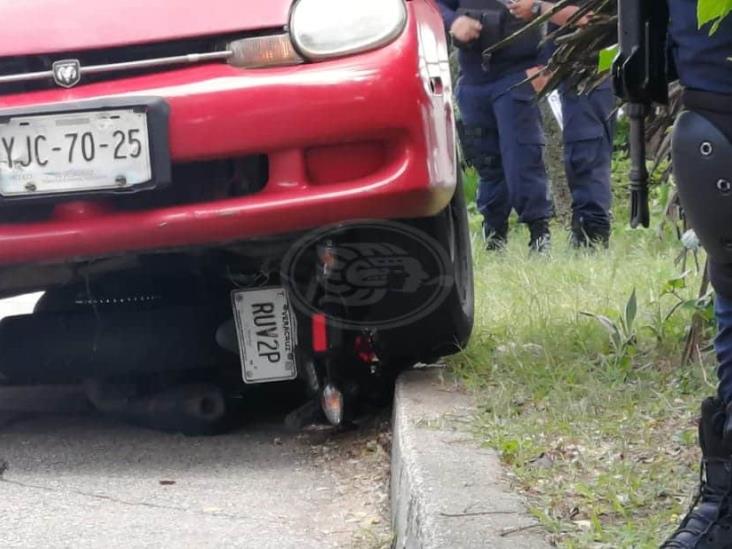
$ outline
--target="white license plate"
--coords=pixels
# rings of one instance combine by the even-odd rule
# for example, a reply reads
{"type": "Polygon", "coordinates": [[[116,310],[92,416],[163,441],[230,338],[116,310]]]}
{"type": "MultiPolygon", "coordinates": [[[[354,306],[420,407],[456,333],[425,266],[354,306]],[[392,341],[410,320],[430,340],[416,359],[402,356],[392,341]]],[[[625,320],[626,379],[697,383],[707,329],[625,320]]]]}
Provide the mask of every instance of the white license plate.
{"type": "Polygon", "coordinates": [[[295,353],[297,331],[294,316],[291,310],[287,293],[283,288],[268,288],[264,289],[234,291],[232,296],[242,367],[243,381],[252,384],[291,380],[297,377],[295,353]]]}
{"type": "Polygon", "coordinates": [[[152,180],[152,173],[147,114],[129,109],[28,116],[15,116],[0,122],[0,195],[9,197],[128,188],[152,180]]]}

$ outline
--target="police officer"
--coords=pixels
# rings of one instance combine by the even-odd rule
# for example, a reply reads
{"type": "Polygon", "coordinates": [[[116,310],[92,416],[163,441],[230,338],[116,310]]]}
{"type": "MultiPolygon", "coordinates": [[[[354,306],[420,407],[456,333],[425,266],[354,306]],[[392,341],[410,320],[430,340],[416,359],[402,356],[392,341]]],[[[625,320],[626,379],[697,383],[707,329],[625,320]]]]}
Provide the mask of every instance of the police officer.
{"type": "Polygon", "coordinates": [[[545,141],[539,108],[535,100],[535,91],[530,82],[518,85],[537,70],[540,34],[536,32],[495,53],[489,58],[482,53],[486,48],[520,27],[523,23],[511,16],[504,4],[497,0],[437,0],[447,29],[461,49],[459,56],[461,72],[456,94],[464,125],[463,148],[468,162],[475,166],[480,178],[476,204],[484,219],[484,233],[487,249],[501,249],[506,243],[509,216],[513,208],[518,213],[520,221],[527,224],[530,230],[530,249],[537,252],[547,251],[550,242],[549,219],[552,214],[547,173],[543,161],[545,141]]]}
{"type": "MultiPolygon", "coordinates": [[[[615,101],[611,83],[609,79],[588,94],[578,94],[565,82],[559,88],[563,118],[564,163],[567,179],[572,197],[572,231],[571,242],[574,247],[608,246],[611,227],[610,210],[612,201],[611,182],[611,169],[615,123],[614,111],[615,101]]],[[[534,0],[518,0],[508,6],[511,13],[524,20],[528,21],[552,8],[553,3],[534,0]]],[[[548,30],[552,33],[576,11],[577,6],[571,6],[554,16],[548,30]]],[[[545,64],[557,47],[554,43],[550,41],[542,51],[542,60],[545,64]]]]}
{"type": "Polygon", "coordinates": [[[563,131],[565,170],[572,197],[572,243],[574,247],[608,245],[611,227],[610,208],[612,203],[611,174],[614,129],[615,125],[613,113],[615,100],[611,85],[609,80],[588,94],[578,94],[565,85],[560,88],[564,125],[563,131]]]}
{"type": "Polygon", "coordinates": [[[668,548],[729,549],[732,545],[732,60],[732,16],[723,20],[718,30],[710,36],[709,24],[700,29],[697,23],[697,0],[667,0],[669,11],[669,36],[671,49],[680,81],[685,88],[683,102],[686,110],[676,122],[673,139],[673,157],[674,173],[681,200],[690,222],[710,256],[710,278],[716,293],[715,308],[718,330],[715,347],[719,363],[718,375],[720,383],[717,397],[708,399],[703,403],[700,427],[700,440],[703,457],[703,475],[698,499],[677,530],[662,546],[668,548]]]}

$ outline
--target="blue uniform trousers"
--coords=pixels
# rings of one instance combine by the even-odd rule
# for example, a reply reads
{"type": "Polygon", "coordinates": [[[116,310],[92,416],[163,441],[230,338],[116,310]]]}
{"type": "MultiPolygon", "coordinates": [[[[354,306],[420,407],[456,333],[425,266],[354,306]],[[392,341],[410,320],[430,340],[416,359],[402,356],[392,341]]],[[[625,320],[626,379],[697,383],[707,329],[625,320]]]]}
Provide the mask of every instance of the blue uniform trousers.
{"type": "Polygon", "coordinates": [[[715,298],[715,308],[716,318],[718,325],[718,331],[715,341],[715,349],[719,362],[718,375],[720,383],[719,386],[719,397],[727,404],[732,403],[732,299],[721,294],[717,294],[715,298]]]}
{"type": "Polygon", "coordinates": [[[507,222],[512,209],[518,213],[521,222],[530,223],[536,220],[549,218],[552,213],[547,176],[543,160],[545,141],[540,112],[531,83],[515,86],[526,78],[524,72],[516,72],[487,83],[472,83],[461,79],[457,86],[456,95],[466,133],[463,145],[466,157],[477,169],[479,176],[479,186],[476,200],[478,209],[483,214],[488,228],[499,228],[507,222]]]}
{"type": "Polygon", "coordinates": [[[573,220],[581,227],[599,229],[610,229],[610,211],[612,199],[611,184],[611,168],[615,122],[614,110],[615,101],[612,89],[608,82],[590,93],[579,95],[565,87],[560,90],[564,125],[563,133],[565,170],[572,197],[573,220]]]}

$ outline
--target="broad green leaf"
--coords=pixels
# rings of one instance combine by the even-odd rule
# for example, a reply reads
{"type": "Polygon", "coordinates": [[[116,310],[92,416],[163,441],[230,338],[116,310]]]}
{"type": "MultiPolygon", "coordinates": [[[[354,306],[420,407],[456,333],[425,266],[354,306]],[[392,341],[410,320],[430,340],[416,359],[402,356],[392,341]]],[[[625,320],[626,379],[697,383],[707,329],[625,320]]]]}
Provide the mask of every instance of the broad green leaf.
{"type": "Polygon", "coordinates": [[[688,271],[687,271],[666,281],[662,289],[662,295],[666,295],[672,293],[676,290],[678,290],[686,288],[686,279],[689,273],[688,271]]]}
{"type": "Polygon", "coordinates": [[[611,70],[613,62],[617,55],[618,51],[618,46],[614,45],[604,49],[599,52],[598,63],[598,73],[607,72],[611,70]]]}
{"type": "Polygon", "coordinates": [[[722,20],[732,12],[732,0],[698,0],[697,14],[699,29],[708,23],[712,23],[710,30],[710,34],[717,31],[722,20]]]}

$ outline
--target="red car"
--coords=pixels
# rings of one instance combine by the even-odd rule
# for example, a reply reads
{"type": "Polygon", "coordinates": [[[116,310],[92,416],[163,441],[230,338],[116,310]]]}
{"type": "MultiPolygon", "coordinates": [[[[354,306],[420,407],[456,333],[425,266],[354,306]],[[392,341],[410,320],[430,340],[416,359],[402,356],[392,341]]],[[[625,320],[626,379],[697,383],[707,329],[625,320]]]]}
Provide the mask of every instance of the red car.
{"type": "Polygon", "coordinates": [[[472,327],[473,301],[469,234],[457,163],[447,47],[440,15],[430,0],[211,0],[207,2],[120,0],[104,3],[87,0],[0,1],[5,26],[0,36],[0,296],[45,291],[33,314],[6,318],[0,324],[0,374],[7,383],[86,381],[92,401],[103,409],[141,416],[155,410],[161,427],[170,427],[181,414],[194,419],[189,431],[219,430],[235,399],[251,384],[291,381],[319,403],[332,423],[340,423],[358,399],[403,366],[454,352],[466,343],[472,327]]]}

